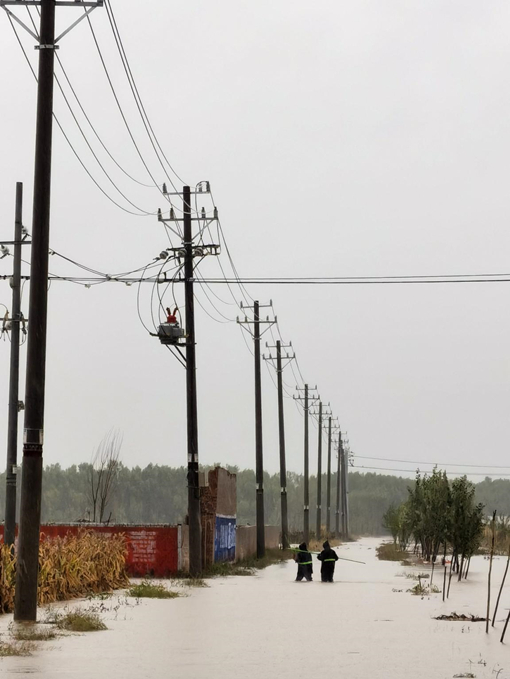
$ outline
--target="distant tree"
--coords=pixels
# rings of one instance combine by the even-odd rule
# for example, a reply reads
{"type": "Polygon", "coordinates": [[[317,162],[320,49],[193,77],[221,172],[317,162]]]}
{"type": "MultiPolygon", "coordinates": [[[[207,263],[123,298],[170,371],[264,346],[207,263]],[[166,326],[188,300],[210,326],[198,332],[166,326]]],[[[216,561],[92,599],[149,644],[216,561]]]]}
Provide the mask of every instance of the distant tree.
{"type": "Polygon", "coordinates": [[[105,519],[106,509],[112,498],[120,466],[120,451],[122,444],[122,435],[117,431],[111,430],[102,440],[96,449],[89,468],[88,498],[92,507],[91,516],[92,521],[102,523],[105,519]]]}
{"type": "Polygon", "coordinates": [[[394,504],[391,504],[383,515],[382,520],[383,527],[389,531],[393,539],[395,545],[399,537],[400,529],[400,508],[395,506],[394,504]]]}

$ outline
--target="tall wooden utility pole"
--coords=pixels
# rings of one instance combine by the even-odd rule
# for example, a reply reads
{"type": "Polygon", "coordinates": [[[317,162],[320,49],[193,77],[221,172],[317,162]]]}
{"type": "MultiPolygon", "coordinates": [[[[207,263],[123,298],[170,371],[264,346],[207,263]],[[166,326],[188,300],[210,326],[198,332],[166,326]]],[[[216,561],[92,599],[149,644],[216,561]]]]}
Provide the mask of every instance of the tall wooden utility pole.
{"type": "Polygon", "coordinates": [[[318,418],[318,440],[317,463],[317,490],[316,513],[316,539],[319,540],[321,536],[322,528],[322,448],[323,426],[323,418],[332,414],[324,409],[329,408],[329,404],[325,407],[321,401],[319,401],[318,409],[313,411],[312,414],[318,418]]]}
{"type": "Polygon", "coordinates": [[[14,618],[18,621],[36,621],[40,520],[43,458],[44,408],[46,365],[47,309],[52,143],[54,64],[54,54],[58,41],[95,8],[102,5],[102,0],[95,2],[84,2],[80,0],[0,0],[0,6],[38,41],[39,55],[37,109],[32,231],[31,276],[29,306],[29,321],[25,399],[25,416],[20,517],[16,577],[16,592],[14,618]],[[90,7],[84,14],[59,36],[55,37],[55,7],[64,5],[75,7],[90,7]],[[41,6],[39,37],[6,6],[35,5],[41,6]]]}
{"type": "Polygon", "coordinates": [[[191,201],[191,190],[189,186],[183,186],[183,243],[185,251],[184,280],[186,320],[186,363],[187,409],[188,493],[189,543],[189,565],[191,575],[196,576],[202,572],[201,537],[200,499],[198,449],[198,424],[197,401],[196,366],[195,324],[193,280],[194,276],[191,201]]]}
{"type": "Polygon", "coordinates": [[[350,529],[349,506],[349,474],[348,470],[349,466],[349,460],[351,452],[349,444],[349,440],[348,437],[344,443],[344,450],[343,454],[344,464],[344,472],[343,476],[344,490],[345,521],[345,537],[348,541],[350,538],[350,529]]]}
{"type": "Polygon", "coordinates": [[[20,327],[23,320],[21,312],[21,264],[23,184],[19,181],[16,185],[16,195],[14,241],[13,272],[11,285],[12,291],[12,303],[10,361],[9,400],[7,451],[5,509],[4,540],[5,545],[13,546],[15,541],[16,513],[18,423],[20,406],[19,397],[19,377],[20,327]]]}
{"type": "Polygon", "coordinates": [[[318,451],[317,474],[317,488],[316,511],[316,540],[320,540],[321,532],[321,509],[322,487],[322,432],[323,406],[322,401],[319,402],[318,417],[318,451]]]}
{"type": "Polygon", "coordinates": [[[161,325],[158,334],[161,342],[179,353],[177,357],[186,369],[187,439],[187,473],[188,495],[189,545],[189,567],[191,575],[198,576],[202,571],[202,552],[200,502],[198,428],[196,362],[195,316],[194,297],[194,259],[219,254],[219,244],[205,244],[193,234],[192,223],[198,221],[200,230],[198,235],[202,235],[204,230],[219,217],[215,207],[213,217],[207,216],[204,208],[200,214],[192,216],[191,196],[210,194],[209,182],[201,182],[193,192],[189,186],[184,186],[182,192],[169,193],[164,185],[162,193],[166,196],[182,196],[182,217],[177,217],[172,206],[168,218],[164,218],[162,211],[158,209],[158,221],[162,222],[183,240],[180,248],[171,247],[166,250],[175,257],[181,258],[184,250],[184,286],[186,331],[184,335],[170,336],[163,330],[165,324],[161,325]],[[182,236],[179,229],[175,229],[173,222],[182,222],[182,236]],[[185,357],[181,351],[181,347],[185,348],[185,357]]]}
{"type": "Polygon", "coordinates": [[[336,489],[336,499],[335,522],[335,538],[341,538],[340,519],[341,510],[340,512],[341,502],[341,469],[342,447],[342,436],[340,428],[339,431],[339,437],[337,447],[337,466],[336,489]]]}
{"type": "MultiPolygon", "coordinates": [[[[277,340],[276,345],[267,348],[276,348],[276,362],[278,402],[279,438],[280,464],[281,509],[281,518],[282,548],[285,549],[289,547],[288,532],[287,486],[286,467],[285,433],[284,422],[283,383],[282,348],[288,348],[292,346],[290,343],[286,345],[277,340]]],[[[296,357],[286,352],[286,366],[296,357]]],[[[273,362],[275,360],[271,355],[264,360],[269,360],[273,362]]]]}
{"type": "Polygon", "coordinates": [[[267,305],[260,305],[259,301],[254,301],[253,307],[240,304],[242,309],[253,309],[253,333],[251,333],[250,326],[251,321],[245,316],[243,321],[236,319],[242,329],[246,330],[252,335],[254,342],[255,389],[255,436],[256,480],[256,513],[257,547],[257,559],[265,556],[265,536],[264,503],[263,476],[264,472],[263,461],[262,409],[261,376],[261,360],[260,343],[262,335],[276,320],[260,320],[260,308],[266,306],[272,306],[272,302],[267,305]],[[261,333],[261,324],[267,324],[266,329],[261,333]]]}
{"type": "Polygon", "coordinates": [[[341,499],[342,539],[349,539],[349,524],[348,501],[348,439],[340,437],[340,444],[339,455],[341,455],[341,499]]]}
{"type": "MultiPolygon", "coordinates": [[[[294,396],[295,401],[303,401],[304,419],[304,500],[303,529],[304,542],[308,545],[309,539],[309,416],[310,400],[309,387],[305,383],[303,390],[296,386],[297,391],[304,391],[304,396],[294,396]]],[[[311,396],[312,403],[316,401],[319,396],[311,396]]],[[[316,391],[317,387],[312,390],[316,391]]]]}
{"type": "Polygon", "coordinates": [[[334,418],[330,415],[328,418],[328,425],[327,429],[328,437],[328,448],[327,471],[326,514],[326,537],[329,537],[331,532],[331,458],[333,429],[332,426],[332,421],[339,418],[334,418]]]}

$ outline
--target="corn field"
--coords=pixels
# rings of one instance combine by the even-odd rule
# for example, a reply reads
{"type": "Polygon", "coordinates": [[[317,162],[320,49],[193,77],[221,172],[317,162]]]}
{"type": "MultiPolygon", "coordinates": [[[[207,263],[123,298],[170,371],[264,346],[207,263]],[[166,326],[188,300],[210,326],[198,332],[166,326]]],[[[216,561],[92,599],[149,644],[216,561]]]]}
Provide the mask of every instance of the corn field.
{"type": "MultiPolygon", "coordinates": [[[[82,597],[92,593],[104,592],[127,586],[129,582],[125,567],[126,546],[124,536],[118,535],[105,536],[84,530],[76,535],[69,534],[63,538],[41,538],[39,554],[38,604],[42,604],[82,597]]],[[[12,612],[14,605],[16,558],[7,546],[0,545],[0,613],[12,612]]]]}

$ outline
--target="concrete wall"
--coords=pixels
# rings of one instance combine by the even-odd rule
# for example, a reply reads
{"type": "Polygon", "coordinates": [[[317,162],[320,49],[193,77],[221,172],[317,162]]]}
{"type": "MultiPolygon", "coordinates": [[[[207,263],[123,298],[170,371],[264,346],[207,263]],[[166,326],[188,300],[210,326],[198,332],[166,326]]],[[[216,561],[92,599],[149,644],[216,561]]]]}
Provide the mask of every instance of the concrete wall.
{"type": "MultiPolygon", "coordinates": [[[[256,556],[256,526],[238,526],[236,533],[236,544],[235,557],[236,561],[256,556]]],[[[280,528],[276,526],[265,526],[265,543],[267,549],[280,547],[280,528]]]]}

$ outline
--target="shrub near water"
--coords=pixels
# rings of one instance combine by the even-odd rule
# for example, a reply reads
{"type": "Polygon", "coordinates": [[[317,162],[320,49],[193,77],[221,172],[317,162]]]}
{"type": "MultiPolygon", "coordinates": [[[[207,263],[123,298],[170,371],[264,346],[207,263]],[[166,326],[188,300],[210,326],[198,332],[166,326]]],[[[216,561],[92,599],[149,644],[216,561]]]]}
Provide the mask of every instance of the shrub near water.
{"type": "Polygon", "coordinates": [[[180,593],[166,589],[163,584],[155,583],[151,583],[150,581],[144,580],[140,584],[132,586],[127,592],[128,596],[139,598],[155,598],[164,599],[175,598],[182,596],[180,593]]]}
{"type": "Polygon", "coordinates": [[[65,614],[56,616],[55,623],[58,628],[64,630],[76,632],[103,631],[107,629],[107,627],[96,612],[86,611],[80,609],[76,609],[65,614]]]}
{"type": "Polygon", "coordinates": [[[408,556],[408,552],[403,550],[399,549],[398,545],[391,543],[384,543],[376,548],[377,556],[379,560],[398,561],[405,560],[408,556]]]}
{"type": "MultiPolygon", "coordinates": [[[[124,536],[119,534],[106,536],[83,530],[76,535],[69,534],[63,538],[47,538],[41,540],[39,551],[39,574],[38,603],[42,604],[86,596],[91,593],[96,593],[126,587],[129,583],[125,568],[126,546],[124,536]]],[[[12,612],[14,605],[15,567],[15,558],[8,547],[1,545],[0,550],[0,613],[12,612]]]]}

